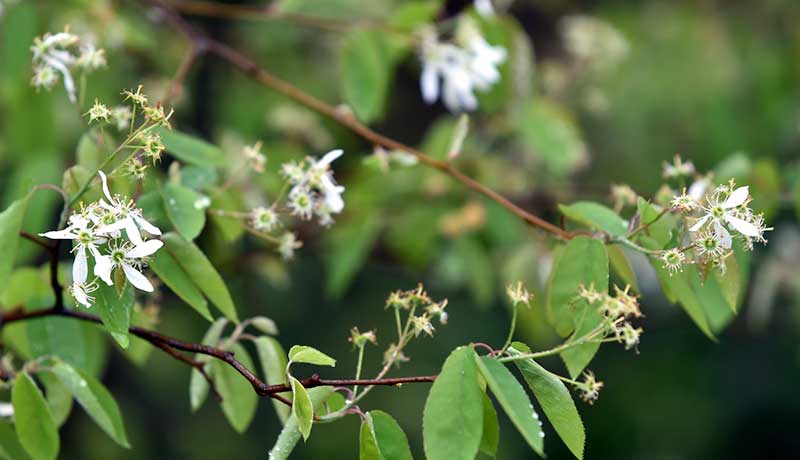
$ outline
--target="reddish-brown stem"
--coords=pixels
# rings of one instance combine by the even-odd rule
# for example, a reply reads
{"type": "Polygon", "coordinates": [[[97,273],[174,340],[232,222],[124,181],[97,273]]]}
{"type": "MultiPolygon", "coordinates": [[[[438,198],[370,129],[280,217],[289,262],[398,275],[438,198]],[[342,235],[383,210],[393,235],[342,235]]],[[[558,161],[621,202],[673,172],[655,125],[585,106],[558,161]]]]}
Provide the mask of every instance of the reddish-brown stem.
{"type": "Polygon", "coordinates": [[[337,122],[372,144],[395,150],[405,151],[415,156],[423,165],[443,172],[478,193],[499,204],[528,224],[546,231],[561,239],[570,239],[573,235],[569,232],[523,209],[492,189],[466,175],[448,162],[431,157],[419,150],[377,132],[357,120],[350,111],[340,109],[317,98],[286,81],[259,67],[254,60],[229,46],[208,36],[190,25],[171,8],[168,3],[160,0],[149,0],[164,11],[166,20],[185,35],[198,49],[205,49],[211,54],[221,59],[265,86],[337,122]]]}

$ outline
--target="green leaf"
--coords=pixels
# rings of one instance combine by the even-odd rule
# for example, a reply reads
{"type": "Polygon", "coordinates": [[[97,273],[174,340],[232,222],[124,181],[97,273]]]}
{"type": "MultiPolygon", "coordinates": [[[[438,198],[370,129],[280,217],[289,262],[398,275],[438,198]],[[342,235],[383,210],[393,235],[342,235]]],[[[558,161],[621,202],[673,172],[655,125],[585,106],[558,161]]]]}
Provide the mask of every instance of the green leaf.
{"type": "Polygon", "coordinates": [[[8,422],[0,422],[0,457],[4,460],[30,460],[31,457],[29,456],[20,442],[16,433],[8,422]]]}
{"type": "Polygon", "coordinates": [[[325,366],[335,367],[336,361],[332,358],[320,351],[312,347],[295,345],[290,350],[288,356],[291,363],[304,363],[325,366]]]}
{"type": "Polygon", "coordinates": [[[405,2],[397,6],[397,8],[392,14],[389,20],[389,24],[394,28],[412,31],[417,27],[433,20],[440,7],[439,2],[427,0],[425,1],[405,2]]]}
{"type": "MultiPolygon", "coordinates": [[[[284,349],[277,340],[271,337],[262,336],[254,339],[254,342],[266,383],[272,385],[285,383],[286,377],[285,370],[288,363],[284,349]]],[[[280,421],[285,424],[291,412],[289,407],[277,400],[272,401],[280,421]]]]}
{"type": "Polygon", "coordinates": [[[543,433],[539,424],[539,418],[533,407],[529,398],[524,389],[505,366],[494,358],[482,357],[473,354],[474,359],[481,374],[484,378],[495,397],[511,421],[533,450],[543,457],[543,433]]]}
{"type": "MultiPolygon", "coordinates": [[[[258,398],[251,385],[235,368],[220,360],[212,360],[210,364],[210,371],[217,390],[222,398],[222,410],[230,424],[237,432],[242,433],[246,430],[254,417],[258,402],[258,398]]],[[[234,344],[232,348],[236,358],[248,369],[253,369],[253,364],[246,350],[239,344],[234,344]]]]}
{"type": "Polygon", "coordinates": [[[165,129],[158,129],[159,133],[168,153],[177,158],[185,162],[202,166],[226,166],[226,161],[224,153],[220,148],[201,139],[178,131],[165,129]]]}
{"type": "Polygon", "coordinates": [[[567,205],[559,205],[559,209],[567,218],[596,230],[602,230],[613,236],[621,237],[627,235],[628,223],[624,219],[611,209],[595,202],[582,201],[567,205]]]}
{"type": "Polygon", "coordinates": [[[488,395],[483,393],[483,431],[479,451],[495,459],[499,443],[499,424],[496,411],[488,395]]]}
{"type": "MultiPolygon", "coordinates": [[[[245,224],[241,219],[222,216],[215,213],[210,213],[210,220],[216,230],[217,228],[227,242],[232,242],[240,238],[245,231],[245,224]]],[[[215,194],[211,203],[211,207],[219,209],[236,209],[242,206],[241,200],[239,196],[235,194],[233,190],[229,189],[215,194]]]]}
{"type": "Polygon", "coordinates": [[[483,425],[483,394],[478,383],[477,367],[473,357],[474,353],[472,347],[462,346],[453,351],[446,360],[439,375],[432,386],[424,408],[423,421],[424,451],[428,460],[473,460],[479,449],[483,425]]]}
{"type": "Polygon", "coordinates": [[[207,305],[207,301],[186,272],[168,251],[158,251],[149,262],[149,267],[178,297],[189,305],[203,317],[209,321],[214,321],[207,305]]]}
{"type": "Polygon", "coordinates": [[[329,250],[325,258],[327,275],[326,284],[326,294],[335,298],[340,297],[345,291],[366,260],[370,250],[378,237],[379,232],[382,227],[381,220],[376,213],[371,213],[359,219],[357,225],[338,226],[330,231],[327,239],[329,250]]]}
{"type": "Polygon", "coordinates": [[[15,201],[5,210],[0,215],[0,254],[3,254],[0,258],[0,296],[5,291],[9,277],[13,268],[16,254],[20,239],[19,233],[22,227],[28,200],[26,199],[15,201]]]}
{"type": "Polygon", "coordinates": [[[77,164],[91,171],[96,171],[100,166],[101,162],[105,159],[103,154],[98,147],[96,140],[98,138],[98,134],[90,131],[83,134],[79,140],[76,152],[76,156],[77,164]]]}
{"type": "MultiPolygon", "coordinates": [[[[563,381],[531,359],[514,361],[542,408],[545,414],[559,436],[574,455],[579,459],[583,458],[585,439],[584,426],[571,395],[563,381]]],[[[512,356],[530,352],[530,348],[516,341],[509,350],[512,356]]]]}
{"type": "Polygon", "coordinates": [[[299,428],[304,440],[307,440],[311,432],[313,421],[313,405],[308,393],[301,383],[295,377],[290,377],[290,380],[293,394],[292,405],[292,415],[296,418],[299,428]]]}
{"type": "Polygon", "coordinates": [[[650,249],[661,249],[665,248],[672,238],[672,232],[676,225],[674,217],[668,214],[658,218],[661,210],[641,197],[637,199],[637,211],[639,218],[639,225],[649,224],[646,229],[641,232],[641,234],[648,235],[657,243],[658,246],[650,249]]]}
{"type": "MultiPolygon", "coordinates": [[[[297,418],[292,414],[287,420],[274,446],[270,451],[269,456],[270,460],[287,460],[301,437],[301,433],[298,426],[297,418]]],[[[309,389],[307,392],[314,407],[319,411],[321,405],[333,392],[333,388],[329,386],[319,387],[309,389]]]]}
{"type": "Polygon", "coordinates": [[[569,241],[557,261],[555,261],[548,285],[546,300],[548,311],[553,319],[556,330],[562,337],[568,335],[575,330],[575,324],[582,319],[577,317],[581,312],[577,307],[575,300],[577,296],[578,288],[582,285],[588,288],[593,284],[596,290],[601,292],[608,289],[608,259],[604,245],[600,241],[580,236],[569,241]]]}
{"type": "Polygon", "coordinates": [[[176,233],[169,232],[161,236],[167,250],[190,277],[195,284],[222,313],[234,322],[239,322],[233,301],[223,279],[200,249],[191,242],[186,240],[176,233]]]}
{"type": "Polygon", "coordinates": [[[217,171],[218,170],[213,167],[194,165],[188,165],[180,168],[180,179],[181,185],[188,187],[195,190],[210,190],[215,186],[219,179],[217,171]]]}
{"type": "Polygon", "coordinates": [[[177,231],[188,240],[193,240],[201,233],[205,225],[206,220],[204,208],[196,205],[203,197],[192,189],[173,183],[168,183],[163,190],[163,197],[164,205],[167,215],[177,231]]]}
{"type": "Polygon", "coordinates": [[[94,295],[96,299],[96,305],[100,317],[105,327],[118,344],[124,349],[128,347],[130,341],[129,336],[130,321],[131,313],[135,299],[134,298],[133,288],[130,284],[126,282],[122,295],[118,295],[117,290],[115,286],[109,286],[103,283],[99,283],[99,287],[94,295]]]}
{"type": "Polygon", "coordinates": [[[65,422],[71,411],[73,404],[73,398],[70,389],[66,386],[51,372],[44,371],[37,374],[37,375],[45,390],[45,396],[56,426],[60,427],[65,422]]]}
{"type": "Polygon", "coordinates": [[[368,123],[380,118],[384,114],[391,75],[394,66],[390,54],[390,49],[383,32],[372,30],[363,30],[355,29],[345,37],[340,59],[342,92],[346,101],[353,109],[361,121],[368,123]]]}
{"type": "Polygon", "coordinates": [[[15,428],[21,444],[34,460],[51,460],[57,457],[60,446],[58,431],[42,394],[30,376],[23,372],[18,374],[15,380],[11,396],[14,412],[15,428]]]}
{"type": "Polygon", "coordinates": [[[522,144],[526,147],[543,163],[547,170],[559,176],[563,176],[587,161],[587,150],[578,128],[565,110],[551,102],[543,99],[536,99],[525,106],[519,117],[514,117],[517,122],[515,129],[522,144]]]}
{"type": "Polygon", "coordinates": [[[374,410],[367,413],[361,429],[361,460],[373,459],[380,460],[411,460],[412,457],[407,438],[402,429],[391,415],[379,410],[374,410]]]}
{"type": "Polygon", "coordinates": [[[157,189],[141,194],[137,199],[137,206],[142,209],[143,215],[145,219],[154,225],[162,229],[171,225],[170,220],[166,213],[165,206],[161,191],[157,189]]]}
{"type": "MultiPolygon", "coordinates": [[[[209,389],[209,385],[206,379],[198,370],[193,368],[191,372],[189,389],[191,410],[196,411],[206,399],[209,389]]],[[[216,347],[219,340],[228,322],[227,318],[220,318],[211,325],[202,339],[202,344],[214,347],[216,347]]],[[[209,355],[195,354],[195,360],[202,362],[206,362],[210,361],[209,355]]],[[[205,371],[210,372],[207,365],[205,371]]]]}
{"type": "Polygon", "coordinates": [[[130,447],[126,435],[119,408],[113,397],[99,381],[63,362],[59,361],[52,366],[51,371],[63,384],[69,388],[73,396],[95,422],[116,442],[126,448],[130,447]]]}
{"type": "Polygon", "coordinates": [[[639,292],[638,284],[636,276],[624,251],[620,245],[607,245],[606,248],[610,264],[614,271],[624,283],[631,286],[635,291],[639,292]]]}
{"type": "Polygon", "coordinates": [[[721,293],[732,312],[737,313],[740,300],[741,286],[739,265],[736,257],[728,257],[726,260],[726,269],[724,274],[721,274],[719,270],[714,270],[712,275],[718,284],[721,293]]]}

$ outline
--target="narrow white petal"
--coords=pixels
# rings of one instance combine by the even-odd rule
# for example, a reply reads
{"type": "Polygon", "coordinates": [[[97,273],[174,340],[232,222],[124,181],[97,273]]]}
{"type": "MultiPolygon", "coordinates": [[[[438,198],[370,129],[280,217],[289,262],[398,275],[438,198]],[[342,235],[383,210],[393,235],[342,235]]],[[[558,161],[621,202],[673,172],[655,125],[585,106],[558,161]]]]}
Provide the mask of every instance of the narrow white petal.
{"type": "Polygon", "coordinates": [[[45,237],[51,239],[66,239],[71,240],[77,238],[77,235],[71,232],[70,229],[65,229],[58,231],[51,231],[44,233],[40,233],[39,236],[45,237]]]}
{"type": "Polygon", "coordinates": [[[148,292],[153,292],[154,288],[147,278],[141,273],[132,267],[126,264],[122,264],[122,268],[129,282],[135,287],[141,290],[148,292]]]}
{"type": "Polygon", "coordinates": [[[125,258],[132,259],[145,257],[150,255],[154,253],[163,246],[164,243],[160,240],[148,240],[135,247],[129,251],[125,254],[125,258]]]}
{"type": "Polygon", "coordinates": [[[75,254],[75,259],[73,263],[72,272],[73,283],[82,284],[86,281],[88,273],[88,264],[85,246],[78,246],[77,250],[75,254]]]}
{"type": "Polygon", "coordinates": [[[438,99],[439,93],[439,79],[437,70],[435,65],[427,63],[423,67],[420,78],[420,86],[423,99],[427,104],[432,104],[438,99]]]}
{"type": "Polygon", "coordinates": [[[74,286],[71,292],[76,301],[87,308],[90,308],[92,305],[85,291],[80,287],[74,286]]]}
{"type": "Polygon", "coordinates": [[[746,236],[750,237],[754,237],[759,236],[759,231],[757,227],[751,223],[728,214],[727,213],[724,217],[727,222],[735,229],[740,233],[746,236]]]}
{"type": "Polygon", "coordinates": [[[744,186],[736,189],[731,194],[725,201],[722,205],[723,208],[727,209],[736,207],[741,205],[745,202],[749,195],[749,186],[744,186]]]}
{"type": "Polygon", "coordinates": [[[344,150],[340,149],[336,149],[329,152],[325,154],[317,164],[320,165],[329,165],[335,160],[342,156],[344,150]]]}
{"type": "Polygon", "coordinates": [[[119,231],[126,227],[125,219],[121,219],[111,224],[101,226],[95,229],[94,233],[101,235],[107,234],[119,231]]]}
{"type": "Polygon", "coordinates": [[[689,229],[692,232],[694,232],[699,231],[709,218],[711,216],[707,215],[705,215],[699,220],[689,229]]]}
{"type": "Polygon", "coordinates": [[[135,214],[131,214],[133,218],[140,227],[144,230],[152,235],[160,235],[162,234],[161,230],[149,222],[142,216],[138,214],[134,213],[135,214]]]}
{"type": "Polygon", "coordinates": [[[113,285],[111,274],[113,267],[112,263],[109,256],[103,255],[98,254],[100,253],[94,253],[95,261],[94,274],[107,284],[109,286],[113,285]]]}
{"type": "Polygon", "coordinates": [[[726,228],[718,222],[714,222],[714,233],[717,239],[721,245],[726,249],[730,249],[732,245],[732,239],[730,234],[726,228]]]}
{"type": "Polygon", "coordinates": [[[100,170],[99,169],[98,173],[101,178],[103,191],[106,197],[109,201],[113,202],[113,200],[112,195],[111,195],[109,190],[107,178],[104,172],[100,170]]]}
{"type": "Polygon", "coordinates": [[[133,219],[129,216],[123,219],[125,223],[125,229],[128,239],[136,246],[140,246],[143,242],[140,232],[133,219]]]}

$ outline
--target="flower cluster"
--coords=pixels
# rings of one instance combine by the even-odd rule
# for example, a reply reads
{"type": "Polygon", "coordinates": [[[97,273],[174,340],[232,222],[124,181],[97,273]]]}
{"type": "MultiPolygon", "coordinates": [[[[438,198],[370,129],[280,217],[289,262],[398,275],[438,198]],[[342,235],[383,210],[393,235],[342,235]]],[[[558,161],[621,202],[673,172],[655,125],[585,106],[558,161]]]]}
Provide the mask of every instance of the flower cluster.
{"type": "Polygon", "coordinates": [[[478,104],[474,91],[487,91],[501,79],[498,66],[504,62],[507,54],[505,48],[498,46],[492,46],[483,38],[474,22],[467,17],[460,21],[454,43],[440,42],[435,30],[425,30],[419,54],[423,63],[420,81],[422,95],[425,102],[432,105],[441,95],[444,105],[452,112],[475,111],[478,104]]]}
{"type": "Polygon", "coordinates": [[[580,286],[578,290],[578,297],[586,301],[604,315],[605,320],[603,334],[607,336],[612,336],[619,342],[624,344],[626,350],[635,347],[640,342],[640,337],[643,332],[642,328],[636,328],[630,323],[630,319],[642,316],[637,297],[630,294],[630,285],[621,290],[616,284],[614,288],[615,292],[613,296],[606,292],[598,292],[593,285],[588,287],[580,286]]]}
{"type": "Polygon", "coordinates": [[[446,324],[448,320],[448,314],[445,310],[448,303],[447,299],[437,302],[433,301],[428,295],[421,284],[416,289],[405,291],[396,291],[390,294],[385,304],[385,308],[391,308],[399,311],[402,310],[408,311],[413,333],[417,336],[422,333],[432,336],[435,329],[430,319],[437,318],[441,324],[446,324]],[[421,315],[415,315],[419,310],[423,310],[421,315]]]}
{"type": "Polygon", "coordinates": [[[50,91],[61,79],[67,92],[69,99],[72,103],[77,103],[77,92],[75,82],[71,72],[76,69],[87,73],[105,67],[107,64],[104,50],[97,48],[89,42],[81,43],[81,38],[65,29],[66,31],[54,34],[48,33],[41,37],[36,37],[31,48],[33,55],[32,62],[33,70],[32,85],[38,89],[43,88],[50,91]]]}
{"type": "Polygon", "coordinates": [[[600,391],[604,385],[602,381],[597,380],[593,373],[590,371],[586,371],[583,375],[583,380],[574,384],[580,392],[581,399],[585,402],[591,404],[598,399],[600,391]]]}
{"type": "Polygon", "coordinates": [[[140,271],[146,266],[148,257],[152,255],[163,246],[163,241],[143,238],[143,233],[153,235],[161,235],[161,231],[144,218],[141,210],[127,197],[111,194],[106,175],[99,170],[104,198],[85,206],[81,205],[81,211],[70,216],[68,226],[64,229],[44,233],[40,235],[51,239],[72,240],[74,245],[72,251],[75,255],[72,270],[73,282],[69,290],[78,303],[88,308],[92,306],[94,299],[90,294],[98,288],[97,278],[111,287],[116,279],[112,275],[117,268],[134,287],[147,292],[152,292],[154,288],[150,281],[140,271]],[[93,273],[95,278],[89,282],[89,254],[94,262],[93,273]]]}
{"type": "Polygon", "coordinates": [[[309,220],[316,215],[321,225],[327,226],[333,223],[332,214],[340,213],[344,208],[344,202],[342,196],[345,188],[335,182],[330,164],[343,154],[343,150],[334,150],[327,153],[320,159],[308,157],[302,162],[292,162],[282,165],[281,171],[291,187],[288,196],[288,205],[293,215],[304,220],[309,220]]]}

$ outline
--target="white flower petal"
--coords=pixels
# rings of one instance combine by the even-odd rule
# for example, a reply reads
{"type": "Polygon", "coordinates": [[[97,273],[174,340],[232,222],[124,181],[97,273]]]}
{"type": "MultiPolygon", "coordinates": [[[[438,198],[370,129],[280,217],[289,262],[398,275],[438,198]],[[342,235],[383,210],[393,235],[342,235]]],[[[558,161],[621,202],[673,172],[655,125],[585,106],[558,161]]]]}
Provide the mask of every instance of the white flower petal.
{"type": "Polygon", "coordinates": [[[751,223],[728,214],[725,214],[724,218],[728,224],[729,224],[736,230],[740,233],[746,236],[751,237],[755,237],[760,235],[759,231],[757,227],[751,223]]]}
{"type": "Polygon", "coordinates": [[[72,277],[74,283],[82,284],[86,281],[88,273],[88,264],[85,246],[77,246],[77,251],[76,251],[72,269],[72,277]]]}
{"type": "Polygon", "coordinates": [[[149,222],[142,216],[137,213],[131,214],[131,215],[138,225],[144,230],[152,235],[160,235],[162,234],[161,230],[149,222]]]}
{"type": "Polygon", "coordinates": [[[65,239],[70,240],[78,238],[76,234],[72,233],[70,229],[66,229],[58,231],[51,231],[44,233],[40,233],[39,236],[51,239],[65,239]]]}
{"type": "Polygon", "coordinates": [[[133,219],[129,216],[123,219],[125,223],[125,229],[128,239],[136,246],[140,246],[143,242],[140,232],[133,219]]]}
{"type": "Polygon", "coordinates": [[[434,64],[427,63],[423,66],[420,78],[420,87],[423,99],[428,104],[432,104],[438,99],[439,93],[439,78],[437,68],[434,64]]]}
{"type": "MultiPolygon", "coordinates": [[[[98,173],[101,178],[103,191],[106,197],[109,201],[113,202],[113,199],[108,186],[107,178],[104,172],[98,169],[98,173]]],[[[101,199],[101,204],[103,204],[102,201],[101,199]]]]}
{"type": "Polygon", "coordinates": [[[722,205],[723,208],[728,209],[736,207],[742,205],[747,199],[749,195],[749,186],[744,186],[738,188],[732,192],[722,205]]]}
{"type": "Polygon", "coordinates": [[[699,231],[709,218],[711,216],[707,215],[705,215],[699,220],[689,229],[692,232],[694,232],[699,231]]]}
{"type": "Polygon", "coordinates": [[[101,235],[117,232],[127,227],[125,220],[127,219],[121,219],[111,224],[101,226],[95,229],[94,233],[101,235]]]}
{"type": "Polygon", "coordinates": [[[474,6],[479,15],[486,18],[493,17],[495,13],[491,0],[474,0],[474,6]]]}
{"type": "Polygon", "coordinates": [[[154,288],[147,278],[141,273],[132,267],[126,264],[121,264],[126,277],[131,284],[135,287],[141,290],[148,292],[153,292],[154,288]]]}
{"type": "Polygon", "coordinates": [[[718,222],[714,222],[714,234],[720,245],[726,249],[730,249],[732,245],[732,239],[730,234],[726,228],[718,222]]]}
{"type": "Polygon", "coordinates": [[[100,255],[99,252],[94,254],[95,260],[94,275],[98,277],[109,286],[113,285],[111,274],[113,267],[112,263],[109,256],[105,255],[100,255]]]}
{"type": "Polygon", "coordinates": [[[160,240],[148,240],[136,246],[125,254],[125,258],[129,259],[133,259],[145,257],[153,254],[165,244],[160,240]]]}
{"type": "Polygon", "coordinates": [[[87,308],[91,308],[92,305],[87,294],[81,286],[73,286],[70,291],[77,302],[87,308]]]}
{"type": "Polygon", "coordinates": [[[336,149],[331,151],[327,153],[321,158],[317,164],[322,166],[329,165],[335,160],[342,156],[344,150],[340,149],[336,149]]]}

